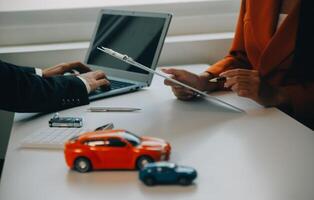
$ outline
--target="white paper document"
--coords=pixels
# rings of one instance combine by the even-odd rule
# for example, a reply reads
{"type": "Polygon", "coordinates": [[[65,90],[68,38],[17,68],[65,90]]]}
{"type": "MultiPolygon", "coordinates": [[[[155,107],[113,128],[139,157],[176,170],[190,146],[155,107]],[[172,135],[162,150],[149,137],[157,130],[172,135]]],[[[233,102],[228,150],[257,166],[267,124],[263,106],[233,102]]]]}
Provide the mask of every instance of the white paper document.
{"type": "Polygon", "coordinates": [[[108,48],[102,47],[97,47],[97,49],[103,52],[120,60],[133,66],[137,67],[150,73],[152,73],[164,78],[168,80],[181,86],[191,90],[198,94],[204,98],[215,101],[235,110],[241,112],[245,112],[245,111],[235,106],[221,100],[213,96],[201,91],[194,88],[188,85],[171,78],[165,74],[162,73],[149,68],[135,61],[130,57],[127,55],[120,54],[120,53],[108,48]]]}

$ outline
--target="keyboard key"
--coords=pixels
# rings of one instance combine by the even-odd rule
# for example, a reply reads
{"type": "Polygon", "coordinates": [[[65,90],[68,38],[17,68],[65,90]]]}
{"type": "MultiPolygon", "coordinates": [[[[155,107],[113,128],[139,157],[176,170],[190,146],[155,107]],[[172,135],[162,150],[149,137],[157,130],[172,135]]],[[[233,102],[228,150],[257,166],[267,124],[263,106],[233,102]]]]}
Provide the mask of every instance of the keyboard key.
{"type": "Polygon", "coordinates": [[[111,85],[111,89],[117,89],[127,87],[134,85],[135,84],[124,82],[113,80],[109,80],[111,85]]]}

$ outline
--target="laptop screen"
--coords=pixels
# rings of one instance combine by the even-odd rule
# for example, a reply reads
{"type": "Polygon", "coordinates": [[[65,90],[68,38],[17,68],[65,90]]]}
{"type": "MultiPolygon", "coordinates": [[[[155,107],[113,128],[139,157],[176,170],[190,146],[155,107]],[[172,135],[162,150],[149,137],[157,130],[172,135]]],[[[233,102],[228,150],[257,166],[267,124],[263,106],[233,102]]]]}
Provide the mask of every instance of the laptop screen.
{"type": "Polygon", "coordinates": [[[87,64],[100,66],[144,74],[149,74],[145,71],[125,63],[117,59],[103,53],[97,49],[98,46],[102,46],[132,57],[136,61],[148,67],[152,67],[153,62],[158,45],[164,26],[166,19],[159,17],[137,16],[131,16],[107,14],[103,14],[100,20],[94,39],[90,53],[87,59],[87,64]]]}

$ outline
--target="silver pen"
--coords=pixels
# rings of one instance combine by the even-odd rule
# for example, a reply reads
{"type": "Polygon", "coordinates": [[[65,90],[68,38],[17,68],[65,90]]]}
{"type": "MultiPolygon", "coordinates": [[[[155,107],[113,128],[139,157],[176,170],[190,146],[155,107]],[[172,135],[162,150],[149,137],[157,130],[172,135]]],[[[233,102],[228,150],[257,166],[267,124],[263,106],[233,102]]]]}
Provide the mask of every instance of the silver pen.
{"type": "Polygon", "coordinates": [[[213,83],[224,82],[228,79],[227,78],[218,76],[219,77],[216,77],[212,79],[209,80],[209,82],[213,83]]]}
{"type": "Polygon", "coordinates": [[[93,112],[133,112],[141,110],[140,108],[123,107],[90,107],[89,106],[88,111],[93,112]]]}

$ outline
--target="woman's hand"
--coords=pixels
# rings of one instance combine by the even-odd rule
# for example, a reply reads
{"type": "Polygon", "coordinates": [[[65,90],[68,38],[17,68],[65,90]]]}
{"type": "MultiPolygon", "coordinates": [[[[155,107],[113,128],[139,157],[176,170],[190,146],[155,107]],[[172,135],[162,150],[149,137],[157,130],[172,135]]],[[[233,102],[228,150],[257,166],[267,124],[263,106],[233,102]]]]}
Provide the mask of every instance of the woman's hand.
{"type": "Polygon", "coordinates": [[[282,95],[279,90],[267,84],[266,82],[262,81],[259,75],[259,72],[255,70],[237,69],[232,69],[234,70],[229,70],[220,74],[220,76],[228,78],[227,79],[223,87],[229,88],[233,91],[237,93],[239,96],[249,98],[257,102],[262,105],[267,106],[276,106],[283,103],[284,99],[282,95]]]}
{"type": "MultiPolygon", "coordinates": [[[[207,91],[211,88],[208,86],[209,82],[208,81],[211,76],[209,73],[204,73],[200,75],[197,75],[192,73],[185,70],[176,69],[170,68],[172,69],[162,69],[163,72],[172,75],[172,79],[173,78],[194,88],[203,91],[207,91]]],[[[188,89],[178,85],[168,80],[164,80],[164,84],[171,87],[173,92],[178,99],[183,100],[190,100],[194,98],[196,96],[194,92],[188,89]]]]}
{"type": "Polygon", "coordinates": [[[232,69],[234,70],[229,70],[220,74],[220,76],[225,77],[227,79],[224,85],[224,87],[229,88],[240,96],[250,98],[257,101],[259,99],[259,95],[260,79],[258,71],[254,70],[238,69],[232,69]]]}
{"type": "MultiPolygon", "coordinates": [[[[80,73],[86,73],[92,71],[89,67],[85,65],[80,62],[72,62],[68,63],[62,63],[55,66],[44,69],[43,70],[43,77],[50,77],[58,75],[62,75],[67,72],[70,72],[71,70],[75,70],[79,72],[80,73]]],[[[79,75],[78,73],[77,75],[79,75]]]]}

